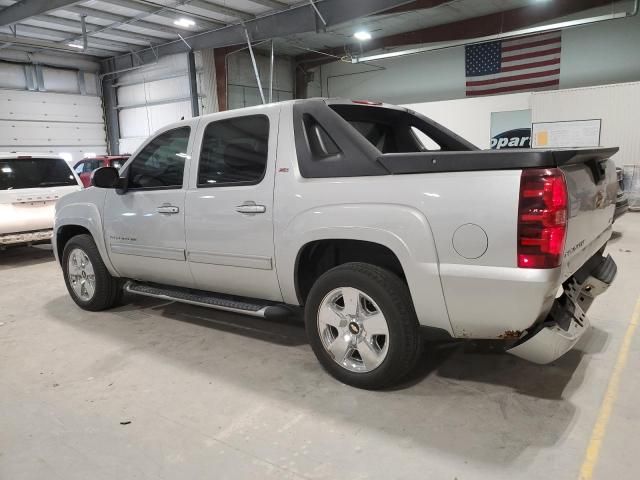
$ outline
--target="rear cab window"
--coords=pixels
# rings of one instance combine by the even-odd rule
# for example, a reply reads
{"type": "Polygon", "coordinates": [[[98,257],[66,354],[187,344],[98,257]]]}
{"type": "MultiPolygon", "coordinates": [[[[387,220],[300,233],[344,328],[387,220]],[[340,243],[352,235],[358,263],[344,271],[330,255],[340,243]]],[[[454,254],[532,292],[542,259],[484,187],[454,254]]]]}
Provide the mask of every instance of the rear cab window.
{"type": "Polygon", "coordinates": [[[407,160],[405,154],[416,154],[410,158],[415,162],[433,162],[431,155],[478,150],[475,146],[436,122],[416,112],[400,107],[388,106],[375,102],[348,102],[318,99],[308,99],[294,103],[293,111],[295,146],[300,174],[305,178],[328,178],[389,175],[390,169],[383,163],[407,160]]]}
{"type": "Polygon", "coordinates": [[[0,159],[0,190],[11,190],[68,186],[76,186],[78,184],[72,170],[65,160],[56,157],[48,158],[28,158],[0,159]]]}
{"type": "Polygon", "coordinates": [[[473,146],[440,125],[408,110],[382,107],[351,104],[330,104],[329,107],[352,126],[361,135],[378,150],[382,153],[414,153],[430,151],[462,151],[473,149],[473,146]]]}

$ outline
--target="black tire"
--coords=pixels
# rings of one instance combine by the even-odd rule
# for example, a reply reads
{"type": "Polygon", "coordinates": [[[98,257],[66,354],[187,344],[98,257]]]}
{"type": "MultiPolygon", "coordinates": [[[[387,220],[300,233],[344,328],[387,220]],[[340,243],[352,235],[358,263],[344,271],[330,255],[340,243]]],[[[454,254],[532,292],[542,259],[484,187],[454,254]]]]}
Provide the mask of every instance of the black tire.
{"type": "Polygon", "coordinates": [[[62,267],[66,286],[69,293],[74,302],[83,309],[90,311],[101,311],[112,307],[118,304],[121,300],[123,292],[121,280],[112,276],[107,269],[101,257],[97,247],[92,237],[87,234],[81,234],[73,237],[65,244],[62,259],[62,267]],[[74,290],[71,284],[68,268],[70,253],[75,249],[80,249],[86,254],[92,264],[95,277],[95,291],[92,297],[88,300],[79,297],[74,290]]]}
{"type": "Polygon", "coordinates": [[[331,269],[318,278],[308,296],[305,307],[305,322],[308,339],[315,354],[322,366],[334,377],[345,384],[364,389],[380,389],[392,386],[402,381],[415,366],[421,355],[423,344],[418,322],[408,287],[398,276],[385,269],[365,263],[347,263],[331,269]],[[352,372],[336,362],[323,345],[318,326],[318,314],[322,301],[329,292],[340,287],[351,287],[356,288],[371,298],[380,308],[386,320],[389,333],[388,351],[382,363],[370,372],[352,372]]]}

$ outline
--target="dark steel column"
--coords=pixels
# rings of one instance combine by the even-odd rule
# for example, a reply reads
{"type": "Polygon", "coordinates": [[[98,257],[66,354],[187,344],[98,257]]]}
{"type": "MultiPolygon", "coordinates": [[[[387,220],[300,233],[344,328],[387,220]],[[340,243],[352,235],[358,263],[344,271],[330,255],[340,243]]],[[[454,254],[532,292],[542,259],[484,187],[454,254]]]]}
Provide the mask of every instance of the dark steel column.
{"type": "MultiPolygon", "coordinates": [[[[115,83],[117,78],[115,74],[103,76],[101,81],[104,118],[107,134],[107,149],[109,154],[114,155],[119,154],[119,144],[120,132],[118,112],[116,108],[117,104],[117,99],[115,83]]],[[[113,68],[111,59],[102,64],[103,70],[108,71],[113,68]]]]}
{"type": "Polygon", "coordinates": [[[199,100],[197,86],[197,75],[195,61],[195,56],[192,50],[188,52],[188,68],[189,86],[191,101],[192,116],[195,117],[199,116],[199,100]]]}

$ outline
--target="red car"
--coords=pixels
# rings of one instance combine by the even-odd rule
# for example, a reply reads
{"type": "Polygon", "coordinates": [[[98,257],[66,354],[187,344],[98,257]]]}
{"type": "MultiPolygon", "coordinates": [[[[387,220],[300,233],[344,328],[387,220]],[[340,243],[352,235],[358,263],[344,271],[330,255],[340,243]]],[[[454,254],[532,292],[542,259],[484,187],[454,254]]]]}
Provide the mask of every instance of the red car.
{"type": "Polygon", "coordinates": [[[114,167],[119,169],[126,161],[130,157],[127,153],[126,155],[102,156],[97,156],[93,158],[85,158],[75,164],[74,169],[80,178],[84,187],[86,188],[90,186],[91,173],[98,168],[107,166],[114,167]]]}

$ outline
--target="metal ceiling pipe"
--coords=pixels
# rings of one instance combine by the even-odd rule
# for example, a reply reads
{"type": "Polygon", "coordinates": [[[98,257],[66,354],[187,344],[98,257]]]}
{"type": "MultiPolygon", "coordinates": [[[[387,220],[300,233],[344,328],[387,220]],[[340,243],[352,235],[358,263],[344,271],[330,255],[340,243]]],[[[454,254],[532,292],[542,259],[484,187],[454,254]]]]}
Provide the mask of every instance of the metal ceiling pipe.
{"type": "Polygon", "coordinates": [[[86,15],[81,15],[81,23],[82,39],[83,51],[87,50],[88,43],[87,36],[86,19],[86,15]]]}
{"type": "Polygon", "coordinates": [[[251,43],[251,40],[248,32],[245,28],[245,35],[247,43],[248,48],[252,62],[255,75],[262,102],[262,104],[266,104],[264,93],[262,89],[262,86],[258,68],[251,43]]]}
{"type": "Polygon", "coordinates": [[[566,21],[537,27],[526,28],[498,34],[446,43],[431,47],[427,46],[393,52],[379,54],[351,57],[351,63],[359,63],[369,61],[399,57],[441,50],[459,46],[478,44],[497,40],[501,40],[520,37],[535,34],[588,25],[613,20],[633,17],[637,15],[640,7],[640,0],[634,0],[634,5],[631,12],[626,11],[582,19],[566,21]]]}
{"type": "Polygon", "coordinates": [[[88,72],[97,73],[100,67],[99,63],[92,61],[86,56],[75,55],[73,56],[62,56],[54,54],[50,52],[42,53],[31,53],[24,51],[13,49],[4,49],[0,51],[0,61],[4,60],[12,62],[16,62],[28,64],[39,64],[43,66],[59,67],[88,72]]]}
{"type": "Polygon", "coordinates": [[[273,99],[273,89],[274,67],[274,42],[272,38],[271,42],[270,61],[270,71],[269,94],[269,103],[272,103],[273,99]]]}

